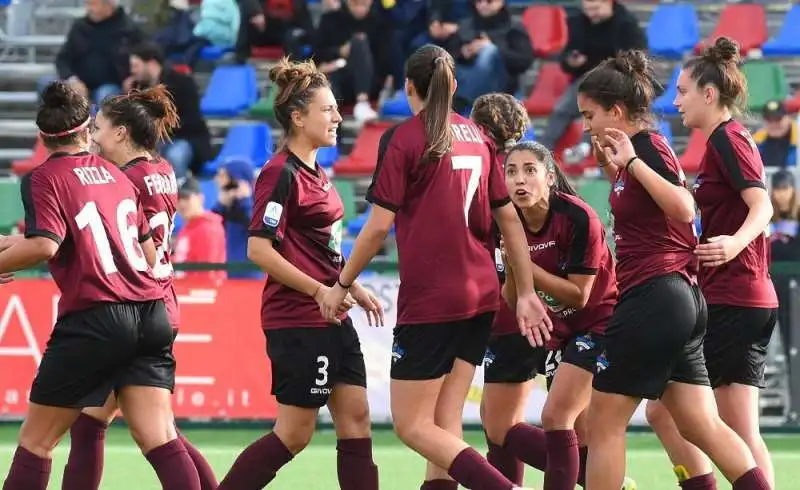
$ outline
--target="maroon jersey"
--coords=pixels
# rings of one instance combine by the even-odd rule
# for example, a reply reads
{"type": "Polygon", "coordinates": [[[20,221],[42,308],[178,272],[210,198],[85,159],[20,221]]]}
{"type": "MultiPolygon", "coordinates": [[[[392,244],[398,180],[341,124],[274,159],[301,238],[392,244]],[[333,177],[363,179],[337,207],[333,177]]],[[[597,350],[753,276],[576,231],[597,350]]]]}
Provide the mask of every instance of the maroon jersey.
{"type": "MultiPolygon", "coordinates": [[[[701,218],[702,240],[721,235],[734,235],[745,220],[749,210],[741,195],[742,190],[752,187],[766,188],[764,168],[758,149],[746,128],[739,121],[729,120],[715,129],[708,140],[694,188],[701,218]]],[[[700,271],[700,286],[708,303],[761,308],[773,308],[778,306],[777,296],[769,273],[770,251],[766,230],[744,248],[739,255],[727,263],[717,267],[702,267],[700,271]]]]}
{"type": "MultiPolygon", "coordinates": [[[[548,309],[551,317],[554,321],[554,333],[547,349],[557,350],[577,335],[590,332],[600,334],[604,332],[617,300],[617,290],[613,259],[606,242],[603,225],[595,211],[579,197],[557,192],[550,197],[550,210],[544,226],[536,233],[526,230],[531,260],[548,273],[564,278],[570,275],[595,275],[594,283],[585,308],[565,307],[545,292],[536,290],[548,309]]],[[[515,313],[504,303],[496,318],[492,329],[495,335],[519,333],[515,313]]]]}
{"type": "MultiPolygon", "coordinates": [[[[617,264],[616,273],[620,296],[632,287],[655,277],[677,272],[685,276],[689,281],[695,281],[697,266],[694,250],[697,242],[693,224],[681,223],[668,218],[642,185],[624,169],[620,167],[609,198],[612,215],[617,264]]],[[[639,159],[666,180],[676,186],[686,186],[686,181],[677,158],[664,136],[656,132],[642,131],[633,136],[631,140],[639,159]]]]}
{"type": "Polygon", "coordinates": [[[139,244],[151,235],[150,229],[140,204],[137,190],[118,168],[98,156],[83,152],[74,155],[56,153],[22,179],[21,190],[25,214],[25,237],[44,236],[60,244],[57,253],[49,262],[49,270],[61,292],[58,310],[58,317],[102,303],[144,302],[163,298],[163,291],[154,279],[139,244]]]}
{"type": "MultiPolygon", "coordinates": [[[[343,203],[328,177],[318,164],[312,170],[291,152],[283,151],[275,155],[262,169],[255,185],[253,217],[249,229],[250,236],[272,239],[275,248],[285,259],[307,275],[328,286],[336,284],[342,265],[341,244],[344,210],[343,203]]],[[[325,327],[330,324],[324,319],[314,298],[280,283],[268,276],[262,297],[262,328],[273,329],[295,327],[325,327]]]]}
{"type": "Polygon", "coordinates": [[[423,162],[423,155],[426,145],[424,126],[420,116],[415,116],[388,130],[381,138],[376,169],[367,194],[367,201],[396,213],[395,221],[401,283],[398,294],[398,325],[451,322],[499,309],[499,284],[495,270],[493,252],[487,248],[486,238],[491,232],[492,222],[489,210],[506,204],[509,200],[502,170],[496,163],[494,146],[471,121],[456,114],[450,114],[450,127],[453,137],[453,150],[439,161],[423,162]]]}
{"type": "Polygon", "coordinates": [[[180,320],[176,294],[173,283],[173,268],[170,259],[170,239],[173,230],[177,204],[177,184],[175,175],[170,163],[162,159],[151,161],[144,158],[139,158],[131,161],[121,168],[137,189],[145,216],[148,220],[156,250],[157,262],[152,271],[153,275],[162,287],[164,292],[164,298],[171,325],[177,327],[180,320]]]}

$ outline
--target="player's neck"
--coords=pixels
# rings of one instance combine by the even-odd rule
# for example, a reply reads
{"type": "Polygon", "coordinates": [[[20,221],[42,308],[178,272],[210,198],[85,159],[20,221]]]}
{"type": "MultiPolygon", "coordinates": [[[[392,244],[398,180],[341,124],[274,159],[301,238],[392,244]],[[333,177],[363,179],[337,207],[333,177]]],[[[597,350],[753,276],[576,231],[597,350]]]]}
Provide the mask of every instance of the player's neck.
{"type": "Polygon", "coordinates": [[[287,146],[289,151],[297,157],[306,166],[311,169],[316,169],[316,163],[317,149],[302,141],[297,140],[293,140],[288,142],[287,146]]]}
{"type": "Polygon", "coordinates": [[[69,146],[64,146],[56,148],[51,153],[59,153],[70,154],[70,155],[79,153],[87,151],[86,148],[80,145],[67,145],[69,146]]]}
{"type": "Polygon", "coordinates": [[[724,122],[732,118],[730,111],[726,108],[720,112],[709,117],[705,124],[704,124],[699,128],[706,136],[710,136],[716,128],[720,126],[724,122]]]}
{"type": "Polygon", "coordinates": [[[136,151],[130,151],[121,153],[117,159],[115,159],[115,163],[119,166],[123,166],[134,160],[139,159],[145,159],[150,160],[151,156],[149,152],[142,150],[138,150],[136,151]]]}
{"type": "Polygon", "coordinates": [[[626,134],[629,138],[646,129],[646,126],[641,124],[635,123],[629,123],[625,122],[627,123],[622,123],[618,129],[626,134]]]}
{"type": "Polygon", "coordinates": [[[529,207],[522,210],[522,212],[525,222],[527,228],[534,233],[540,231],[546,222],[549,211],[549,199],[545,199],[529,207]]]}

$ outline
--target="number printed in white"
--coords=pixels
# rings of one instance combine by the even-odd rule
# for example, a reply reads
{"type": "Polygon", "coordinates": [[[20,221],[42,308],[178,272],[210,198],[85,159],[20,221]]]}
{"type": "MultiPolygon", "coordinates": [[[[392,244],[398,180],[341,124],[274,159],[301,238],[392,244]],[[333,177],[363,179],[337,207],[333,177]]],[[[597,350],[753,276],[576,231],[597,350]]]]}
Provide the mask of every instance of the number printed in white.
{"type": "Polygon", "coordinates": [[[328,374],[329,360],[327,356],[322,355],[317,357],[318,368],[317,370],[320,376],[320,377],[315,379],[315,384],[318,386],[325,386],[328,382],[328,374]]]}
{"type": "Polygon", "coordinates": [[[149,225],[153,232],[160,227],[163,229],[163,238],[162,243],[156,248],[156,263],[152,271],[155,278],[160,279],[170,277],[173,273],[173,267],[169,257],[171,236],[174,229],[174,214],[170,217],[165,210],[152,216],[149,221],[149,225]]]}
{"type": "Polygon", "coordinates": [[[464,210],[465,222],[469,226],[469,210],[479,185],[482,172],[483,161],[481,156],[452,156],[451,159],[453,170],[468,170],[470,173],[465,197],[464,210]]]}
{"type": "MultiPolygon", "coordinates": [[[[107,275],[118,271],[111,249],[110,243],[95,202],[90,200],[76,216],[75,221],[81,231],[88,226],[94,240],[103,270],[107,275]]],[[[138,271],[145,271],[149,268],[140,246],[137,226],[128,224],[128,218],[131,214],[136,217],[137,211],[137,205],[132,199],[124,199],[118,205],[116,215],[119,235],[124,245],[126,255],[131,266],[138,271]]]]}

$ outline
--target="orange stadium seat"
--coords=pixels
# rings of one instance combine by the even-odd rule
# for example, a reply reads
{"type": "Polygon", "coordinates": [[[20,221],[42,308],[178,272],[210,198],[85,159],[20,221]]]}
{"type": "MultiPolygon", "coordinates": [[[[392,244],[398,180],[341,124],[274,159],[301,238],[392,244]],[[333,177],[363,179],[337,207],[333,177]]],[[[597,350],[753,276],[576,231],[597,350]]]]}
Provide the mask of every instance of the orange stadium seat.
{"type": "Polygon", "coordinates": [[[690,135],[686,148],[679,159],[683,171],[687,174],[696,174],[699,170],[701,160],[705,151],[707,139],[705,135],[699,130],[693,130],[690,135]]]}
{"type": "Polygon", "coordinates": [[[533,116],[545,116],[551,113],[556,102],[561,95],[567,88],[571,81],[570,76],[563,71],[558,63],[546,63],[541,66],[534,86],[530,94],[524,103],[529,114],[533,116]]]}
{"type": "Polygon", "coordinates": [[[348,175],[352,176],[361,175],[369,175],[373,173],[376,166],[380,139],[385,131],[395,123],[391,122],[378,121],[366,123],[356,139],[349,155],[338,160],[333,166],[334,175],[348,175]]]}
{"type": "Polygon", "coordinates": [[[721,13],[719,20],[712,33],[709,37],[701,41],[695,48],[699,54],[707,45],[712,43],[718,38],[724,36],[734,39],[739,43],[742,55],[746,55],[751,50],[760,48],[769,38],[767,27],[766,14],[763,6],[759,4],[730,4],[725,7],[721,13]]]}
{"type": "Polygon", "coordinates": [[[529,35],[536,56],[545,58],[559,54],[567,43],[568,38],[566,13],[562,6],[538,5],[532,5],[525,10],[522,17],[522,23],[529,35]]]}
{"type": "Polygon", "coordinates": [[[33,153],[31,157],[27,159],[16,160],[12,162],[12,171],[16,176],[21,176],[26,174],[36,167],[43,163],[48,157],[50,153],[44,146],[40,139],[37,139],[33,149],[33,153]]]}

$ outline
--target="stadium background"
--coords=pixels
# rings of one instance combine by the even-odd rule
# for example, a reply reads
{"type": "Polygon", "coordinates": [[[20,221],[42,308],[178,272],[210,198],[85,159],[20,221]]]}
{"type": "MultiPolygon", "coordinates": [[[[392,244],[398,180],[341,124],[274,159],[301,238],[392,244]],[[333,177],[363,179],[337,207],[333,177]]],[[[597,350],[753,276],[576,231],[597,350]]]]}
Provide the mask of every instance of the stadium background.
{"type": "MultiPolygon", "coordinates": [[[[232,280],[214,283],[200,280],[177,280],[183,322],[175,348],[180,367],[175,399],[176,415],[221,476],[241,449],[268,427],[276,404],[269,394],[269,365],[264,354],[264,339],[257,322],[262,281],[232,280]]],[[[800,7],[784,1],[752,4],[706,1],[692,3],[700,33],[687,26],[681,4],[649,2],[625,2],[648,29],[658,71],[665,84],[694,43],[693,36],[704,38],[722,28],[751,48],[746,66],[750,85],[750,112],[746,117],[749,126],[758,128],[760,105],[772,98],[792,100],[800,80],[800,7]],[[775,35],[794,41],[792,54],[762,59],[762,41],[775,35]]],[[[36,80],[53,72],[52,60],[71,22],[84,13],[77,0],[0,0],[0,82],[0,232],[11,233],[22,216],[18,175],[29,162],[41,158],[33,122],[36,103],[36,80]]],[[[25,410],[28,390],[53,323],[58,296],[55,286],[41,270],[24,274],[18,282],[0,289],[0,421],[0,473],[10,460],[18,423],[25,410]]],[[[206,115],[221,155],[247,152],[255,158],[267,159],[281,133],[270,117],[270,89],[266,80],[267,59],[254,59],[250,68],[233,73],[215,68],[216,60],[206,58],[193,74],[210,108],[206,115]],[[239,94],[241,100],[225,99],[223,92],[239,94]],[[246,89],[250,77],[255,79],[255,89],[246,89]]],[[[363,281],[385,302],[388,328],[369,328],[360,310],[353,313],[367,361],[370,404],[376,428],[376,458],[381,470],[382,489],[416,488],[422,472],[422,461],[397,442],[390,430],[388,371],[397,287],[396,254],[390,242],[363,281]]],[[[762,414],[775,460],[779,489],[796,487],[800,470],[791,460],[800,452],[800,437],[795,436],[800,398],[800,376],[789,377],[791,359],[785,359],[776,339],[771,349],[767,389],[763,391],[762,414]]],[[[534,5],[512,1],[509,8],[525,22],[541,51],[535,65],[524,77],[524,91],[534,130],[541,128],[564,83],[552,60],[565,33],[562,14],[576,4],[560,1],[534,5]]],[[[357,233],[367,208],[363,197],[375,159],[378,139],[391,118],[359,128],[346,116],[342,144],[330,158],[329,169],[346,204],[350,242],[357,233]]],[[[271,488],[336,488],[334,440],[326,412],[320,414],[321,432],[311,447],[281,473],[271,488]]],[[[641,409],[632,422],[628,471],[644,490],[674,488],[675,484],[665,455],[648,430],[641,409]]],[[[110,430],[104,489],[157,488],[157,482],[121,427],[110,430]]],[[[669,109],[670,93],[659,103],[661,127],[669,134],[688,174],[694,170],[704,141],[693,138],[669,109]]],[[[606,217],[608,184],[593,170],[592,162],[563,162],[582,195],[606,217]]],[[[463,417],[468,428],[477,429],[482,382],[478,371],[463,417]]],[[[144,25],[151,20],[157,1],[128,2],[130,9],[144,25]]],[[[536,387],[528,407],[528,420],[537,423],[545,395],[543,386],[536,387]]],[[[559,145],[559,154],[579,141],[580,125],[574,125],[559,145]]],[[[800,339],[800,296],[793,298],[793,339],[800,339]]],[[[800,275],[798,263],[774,263],[773,274],[800,275]]],[[[56,488],[67,445],[63,443],[56,457],[51,488],[56,488]]],[[[248,268],[248,264],[187,264],[185,269],[248,268]]],[[[467,437],[478,446],[484,445],[480,430],[469,430],[467,437]]],[[[538,485],[542,479],[530,470],[532,484],[538,485]]],[[[311,3],[312,13],[319,14],[319,4],[311,3]]],[[[210,179],[203,187],[213,193],[210,179]]],[[[800,106],[799,91],[793,107],[800,106]]]]}

